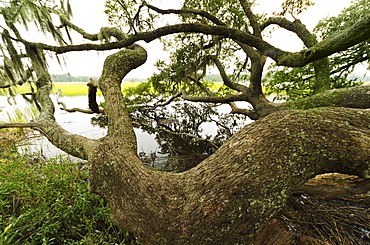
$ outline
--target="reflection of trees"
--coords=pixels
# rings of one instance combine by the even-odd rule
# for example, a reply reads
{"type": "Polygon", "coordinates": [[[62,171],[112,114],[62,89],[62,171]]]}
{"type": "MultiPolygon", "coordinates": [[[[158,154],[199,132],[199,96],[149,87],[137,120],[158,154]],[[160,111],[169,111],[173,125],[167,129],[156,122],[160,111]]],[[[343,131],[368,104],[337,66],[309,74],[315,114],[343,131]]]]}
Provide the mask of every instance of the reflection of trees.
{"type": "Polygon", "coordinates": [[[168,154],[171,163],[182,169],[181,164],[186,162],[185,170],[194,166],[211,154],[229,138],[243,126],[245,125],[245,116],[241,115],[236,116],[225,113],[220,113],[216,105],[211,105],[204,103],[191,103],[182,102],[178,103],[174,103],[169,107],[139,107],[133,106],[130,114],[133,120],[133,125],[150,134],[156,134],[155,138],[159,146],[161,153],[168,154]],[[215,133],[206,133],[208,127],[214,128],[215,133]]]}

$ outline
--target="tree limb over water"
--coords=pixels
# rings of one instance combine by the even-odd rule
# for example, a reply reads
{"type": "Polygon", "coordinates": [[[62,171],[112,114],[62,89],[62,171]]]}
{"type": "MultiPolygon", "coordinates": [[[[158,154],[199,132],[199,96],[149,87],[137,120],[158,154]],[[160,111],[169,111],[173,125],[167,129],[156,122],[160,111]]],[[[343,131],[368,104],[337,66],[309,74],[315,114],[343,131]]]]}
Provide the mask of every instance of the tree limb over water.
{"type": "MultiPolygon", "coordinates": [[[[369,86],[318,93],[310,98],[282,103],[272,103],[265,98],[262,88],[262,74],[267,56],[275,60],[278,65],[301,66],[320,59],[370,38],[369,14],[346,29],[297,53],[283,51],[262,40],[260,24],[247,2],[240,0],[240,9],[252,28],[245,31],[222,25],[214,25],[215,20],[201,12],[189,11],[213,20],[211,24],[196,22],[170,25],[153,30],[127,35],[116,28],[102,29],[98,35],[89,35],[67,21],[63,23],[91,40],[100,39],[106,43],[97,44],[65,45],[65,40],[59,40],[63,45],[49,45],[25,41],[15,29],[11,38],[5,31],[2,38],[8,41],[10,53],[15,49],[10,40],[23,43],[37,78],[36,84],[37,90],[36,97],[41,106],[40,115],[32,123],[22,125],[33,127],[47,137],[52,143],[71,155],[88,160],[91,191],[98,193],[105,198],[110,205],[113,218],[119,227],[132,232],[145,244],[226,244],[252,244],[257,234],[281,211],[290,195],[299,188],[310,178],[321,173],[338,172],[370,178],[370,135],[369,86]],[[205,89],[206,97],[187,97],[183,91],[182,96],[188,99],[231,103],[238,99],[250,102],[253,108],[249,113],[258,120],[236,133],[212,155],[190,170],[180,173],[161,172],[144,166],[137,154],[137,144],[132,121],[121,91],[121,82],[126,75],[146,62],[148,52],[135,42],[142,40],[149,42],[160,37],[177,33],[198,33],[218,36],[211,41],[218,42],[222,39],[233,40],[229,47],[244,51],[251,64],[250,86],[241,85],[227,76],[223,64],[205,55],[202,65],[212,61],[220,72],[225,85],[240,92],[220,97],[214,97],[205,89]],[[58,54],[72,51],[120,49],[106,58],[101,76],[98,83],[105,99],[105,112],[108,117],[108,134],[100,139],[92,139],[69,133],[58,125],[54,117],[54,105],[50,98],[51,82],[43,51],[48,50],[58,54]]],[[[14,64],[22,65],[13,52],[14,64]]],[[[183,72],[181,78],[192,80],[183,72]]],[[[9,22],[9,29],[13,30],[13,24],[9,22]]],[[[200,82],[193,76],[193,82],[200,82]]]]}
{"type": "Polygon", "coordinates": [[[275,60],[278,65],[297,67],[303,66],[309,63],[326,57],[332,54],[346,49],[358,43],[370,39],[370,14],[361,19],[354,25],[347,29],[320,42],[308,49],[297,52],[290,52],[284,51],[273,46],[265,41],[245,32],[223,26],[213,26],[193,23],[189,24],[180,24],[161,27],[153,31],[143,32],[128,36],[119,41],[110,43],[98,44],[86,44],[59,46],[48,45],[43,43],[39,43],[29,42],[25,40],[16,40],[35,48],[52,51],[58,54],[74,51],[99,50],[110,50],[128,47],[138,41],[142,40],[148,43],[156,39],[167,35],[186,32],[191,33],[200,33],[208,35],[216,35],[235,40],[247,45],[254,47],[265,55],[275,60]]]}

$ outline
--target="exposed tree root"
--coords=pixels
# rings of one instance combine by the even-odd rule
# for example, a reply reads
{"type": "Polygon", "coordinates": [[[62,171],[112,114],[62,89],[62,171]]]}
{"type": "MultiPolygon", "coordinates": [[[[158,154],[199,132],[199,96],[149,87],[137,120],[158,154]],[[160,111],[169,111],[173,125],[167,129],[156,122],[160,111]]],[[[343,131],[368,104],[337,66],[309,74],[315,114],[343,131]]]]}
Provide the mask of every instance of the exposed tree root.
{"type": "Polygon", "coordinates": [[[259,234],[255,245],[270,244],[268,245],[299,244],[306,245],[311,244],[334,245],[361,245],[370,244],[370,185],[369,180],[364,180],[354,176],[335,174],[325,174],[310,180],[302,190],[290,197],[285,207],[277,217],[271,221],[269,226],[265,227],[259,234]],[[309,189],[310,195],[301,191],[309,189]],[[348,193],[348,196],[344,196],[343,193],[348,193]],[[314,190],[319,190],[315,195],[314,190]]]}

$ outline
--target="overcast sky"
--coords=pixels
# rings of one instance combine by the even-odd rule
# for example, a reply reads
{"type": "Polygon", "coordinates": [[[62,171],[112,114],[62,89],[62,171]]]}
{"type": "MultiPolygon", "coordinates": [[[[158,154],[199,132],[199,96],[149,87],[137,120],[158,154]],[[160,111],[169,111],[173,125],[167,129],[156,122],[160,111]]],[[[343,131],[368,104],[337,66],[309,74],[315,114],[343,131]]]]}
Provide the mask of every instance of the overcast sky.
{"type": "MultiPolygon", "coordinates": [[[[70,53],[63,55],[68,66],[61,67],[55,62],[49,60],[50,70],[52,74],[60,74],[69,73],[75,76],[99,76],[101,73],[104,59],[109,53],[105,52],[89,51],[70,53]]],[[[100,28],[108,25],[107,17],[104,13],[104,0],[70,0],[74,16],[73,22],[90,33],[98,33],[100,28]]],[[[320,19],[327,17],[336,15],[342,10],[350,5],[351,0],[315,0],[316,4],[300,15],[299,17],[308,28],[312,29],[320,19]]],[[[145,78],[150,76],[155,70],[153,64],[157,59],[167,56],[166,52],[161,51],[159,41],[154,41],[148,44],[140,42],[148,51],[148,61],[142,66],[131,72],[128,76],[130,78],[145,78]]],[[[293,34],[282,30],[275,33],[274,38],[268,41],[275,46],[288,51],[296,51],[301,50],[303,46],[299,39],[293,34]]],[[[256,10],[260,13],[270,13],[279,10],[282,0],[259,0],[259,4],[256,10]]],[[[164,8],[176,8],[180,1],[172,0],[158,0],[157,6],[164,8]]]]}

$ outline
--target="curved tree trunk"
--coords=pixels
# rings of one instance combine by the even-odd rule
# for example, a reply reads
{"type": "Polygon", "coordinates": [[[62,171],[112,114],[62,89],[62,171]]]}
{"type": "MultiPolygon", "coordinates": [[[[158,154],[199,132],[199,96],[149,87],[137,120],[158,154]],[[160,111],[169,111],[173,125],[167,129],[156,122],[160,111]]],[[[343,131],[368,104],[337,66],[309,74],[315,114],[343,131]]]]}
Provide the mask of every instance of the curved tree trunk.
{"type": "MultiPolygon", "coordinates": [[[[123,78],[128,72],[144,63],[146,59],[146,51],[137,44],[128,48],[111,55],[106,60],[99,84],[106,101],[105,112],[109,119],[107,136],[97,140],[90,140],[83,137],[70,134],[57,125],[53,117],[53,109],[48,98],[48,83],[38,93],[43,109],[41,117],[30,125],[44,134],[57,146],[69,153],[88,160],[90,165],[89,173],[91,190],[103,196],[111,206],[113,219],[120,228],[133,232],[145,244],[226,244],[252,244],[256,236],[274,217],[282,208],[290,194],[301,186],[310,178],[320,173],[337,172],[369,177],[370,143],[370,111],[365,109],[353,109],[338,107],[325,107],[307,110],[288,110],[287,106],[283,105],[285,109],[271,114],[245,127],[231,138],[212,155],[197,166],[183,173],[170,173],[157,171],[144,166],[137,156],[136,139],[128,112],[125,105],[120,85],[123,78]]],[[[342,100],[335,97],[337,103],[342,100]]],[[[364,94],[369,95],[366,89],[364,94]]]]}
{"type": "Polygon", "coordinates": [[[178,174],[155,171],[142,165],[135,153],[114,137],[108,137],[101,140],[89,158],[91,164],[90,175],[91,189],[105,197],[111,206],[114,220],[121,228],[134,232],[144,244],[225,244],[225,240],[232,244],[251,244],[256,233],[264,227],[284,205],[288,196],[311,177],[317,174],[334,171],[365,176],[369,169],[368,160],[370,156],[370,113],[366,110],[337,108],[313,110],[306,112],[286,111],[276,113],[247,126],[234,136],[215,153],[196,167],[186,172],[178,174]]]}
{"type": "MultiPolygon", "coordinates": [[[[308,49],[293,53],[281,50],[262,40],[260,35],[255,36],[250,33],[220,25],[210,25],[194,23],[169,25],[150,31],[128,36],[115,28],[102,29],[101,34],[108,39],[104,44],[93,44],[53,46],[40,43],[32,43],[16,38],[23,43],[37,73],[37,98],[41,106],[40,116],[32,122],[22,125],[39,130],[55,145],[70,154],[88,160],[90,189],[105,198],[111,207],[113,219],[120,228],[133,232],[145,244],[253,244],[257,234],[270,224],[285,204],[288,197],[311,177],[325,172],[340,172],[369,178],[370,164],[370,115],[369,106],[370,87],[363,87],[320,94],[304,100],[277,104],[268,102],[263,95],[260,80],[266,55],[276,61],[278,65],[301,66],[326,57],[370,38],[370,14],[350,27],[318,43],[308,44],[308,49]],[[170,173],[157,171],[144,166],[137,156],[137,144],[130,117],[121,92],[121,82],[128,72],[143,64],[147,57],[146,51],[134,42],[141,40],[148,42],[166,35],[185,32],[221,36],[248,45],[259,52],[254,63],[251,89],[256,103],[256,112],[261,119],[245,127],[231,138],[212,155],[193,168],[182,173],[170,173]],[[45,61],[41,60],[41,49],[60,53],[85,50],[108,50],[127,47],[111,55],[106,59],[99,85],[106,102],[105,112],[108,117],[108,133],[106,137],[95,140],[71,134],[55,123],[53,104],[49,96],[51,85],[45,61]],[[109,42],[109,37],[115,37],[117,42],[109,42]]],[[[246,1],[240,1],[255,33],[260,31],[246,1]]],[[[243,93],[228,97],[232,103],[237,98],[243,98],[243,93]]],[[[316,70],[323,70],[328,64],[319,62],[316,70]]],[[[75,30],[85,36],[84,32],[74,26],[75,30]]],[[[93,40],[99,39],[99,35],[88,37],[93,40]]],[[[212,98],[214,103],[218,103],[217,98],[212,98]]],[[[322,73],[323,79],[329,74],[322,73]]],[[[328,88],[325,83],[321,88],[328,88]]]]}
{"type": "Polygon", "coordinates": [[[139,46],[135,46],[128,50],[123,50],[107,58],[99,85],[106,99],[106,112],[110,121],[108,135],[96,142],[88,157],[90,165],[90,189],[106,198],[112,209],[112,216],[118,226],[133,233],[145,244],[225,244],[225,240],[230,244],[251,244],[256,234],[281,210],[290,194],[310,178],[320,173],[335,171],[363,176],[368,174],[370,151],[370,112],[366,110],[338,108],[322,108],[303,111],[286,110],[274,113],[256,122],[245,127],[222,146],[218,151],[194,168],[182,173],[170,173],[157,171],[144,166],[136,155],[136,143],[128,113],[124,105],[119,85],[127,71],[121,67],[135,68],[137,64],[145,62],[146,52],[139,46]]]}

